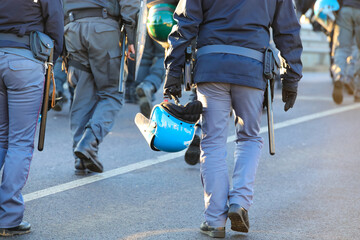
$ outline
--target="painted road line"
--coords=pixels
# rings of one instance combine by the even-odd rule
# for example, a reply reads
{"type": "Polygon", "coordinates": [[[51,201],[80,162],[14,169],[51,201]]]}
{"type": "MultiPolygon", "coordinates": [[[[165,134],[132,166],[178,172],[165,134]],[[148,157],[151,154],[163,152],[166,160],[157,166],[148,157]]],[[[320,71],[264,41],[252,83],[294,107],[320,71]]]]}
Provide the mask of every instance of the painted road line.
{"type": "MultiPolygon", "coordinates": [[[[69,182],[34,192],[27,194],[23,196],[25,202],[28,202],[65,191],[79,187],[102,180],[134,171],[164,162],[166,162],[176,158],[184,156],[185,150],[180,152],[174,153],[170,153],[162,155],[156,158],[146,160],[115,169],[107,171],[103,173],[87,177],[69,182]]],[[[298,124],[321,118],[356,109],[360,108],[360,104],[353,104],[351,105],[337,108],[317,113],[312,114],[289,120],[274,124],[274,130],[279,129],[298,124]]],[[[233,142],[235,139],[235,135],[228,137],[227,142],[233,142]]],[[[260,129],[260,133],[264,133],[267,132],[267,126],[260,129]]]]}

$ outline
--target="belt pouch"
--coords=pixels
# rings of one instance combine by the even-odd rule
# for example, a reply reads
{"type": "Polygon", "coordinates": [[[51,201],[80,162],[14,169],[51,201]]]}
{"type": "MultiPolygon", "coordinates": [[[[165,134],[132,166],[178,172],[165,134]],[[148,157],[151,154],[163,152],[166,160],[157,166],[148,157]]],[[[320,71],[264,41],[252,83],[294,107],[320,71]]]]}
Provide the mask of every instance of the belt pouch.
{"type": "Polygon", "coordinates": [[[47,35],[41,32],[38,31],[34,31],[30,33],[30,48],[35,58],[41,61],[47,61],[50,55],[51,50],[54,46],[54,44],[51,38],[47,35]]]}

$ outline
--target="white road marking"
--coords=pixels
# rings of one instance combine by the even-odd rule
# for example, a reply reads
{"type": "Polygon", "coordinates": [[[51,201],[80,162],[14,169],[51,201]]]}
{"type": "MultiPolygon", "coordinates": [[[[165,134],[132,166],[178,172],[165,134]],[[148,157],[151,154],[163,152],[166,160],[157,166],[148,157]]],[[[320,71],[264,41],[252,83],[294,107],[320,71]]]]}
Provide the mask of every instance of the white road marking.
{"type": "MultiPolygon", "coordinates": [[[[313,101],[328,101],[332,102],[333,101],[332,97],[318,97],[308,96],[304,96],[298,95],[296,99],[298,100],[313,101]]],[[[277,94],[273,97],[276,99],[282,99],[282,95],[278,94],[277,94]]],[[[346,97],[345,95],[344,99],[350,99],[350,97],[346,97]]],[[[351,100],[353,98],[352,96],[351,100]]]]}
{"type": "MultiPolygon", "coordinates": [[[[184,156],[184,151],[180,151],[182,152],[164,154],[156,158],[146,160],[115,169],[99,174],[86,177],[66,183],[55,186],[34,192],[24,195],[24,201],[28,202],[68,190],[83,186],[92,183],[109,178],[127,173],[147,167],[164,162],[180,157],[184,156]]],[[[279,129],[290,126],[333,115],[336,114],[360,108],[360,103],[354,104],[317,113],[312,114],[289,120],[274,124],[274,129],[279,129]]],[[[267,126],[260,128],[260,133],[264,133],[267,132],[267,126]]],[[[231,142],[235,140],[235,135],[228,137],[227,142],[231,142]]]]}

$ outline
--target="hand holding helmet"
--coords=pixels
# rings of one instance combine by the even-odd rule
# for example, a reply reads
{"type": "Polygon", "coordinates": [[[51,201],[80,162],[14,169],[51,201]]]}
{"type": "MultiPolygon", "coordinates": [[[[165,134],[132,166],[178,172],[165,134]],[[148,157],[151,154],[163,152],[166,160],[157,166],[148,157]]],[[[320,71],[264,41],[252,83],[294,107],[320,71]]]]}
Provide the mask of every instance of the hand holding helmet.
{"type": "Polygon", "coordinates": [[[172,96],[180,98],[182,96],[181,91],[181,79],[178,77],[174,77],[170,75],[167,74],[165,78],[164,89],[163,93],[165,97],[166,96],[169,96],[171,99],[171,95],[172,96]]]}

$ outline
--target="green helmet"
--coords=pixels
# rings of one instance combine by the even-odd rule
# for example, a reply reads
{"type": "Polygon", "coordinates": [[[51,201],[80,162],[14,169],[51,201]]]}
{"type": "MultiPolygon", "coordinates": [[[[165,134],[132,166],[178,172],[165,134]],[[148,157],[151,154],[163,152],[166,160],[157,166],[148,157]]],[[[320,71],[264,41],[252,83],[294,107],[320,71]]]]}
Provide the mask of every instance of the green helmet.
{"type": "Polygon", "coordinates": [[[174,13],[176,7],[174,5],[166,3],[161,3],[153,6],[149,9],[149,11],[147,21],[147,28],[149,36],[152,38],[164,47],[167,47],[167,40],[168,36],[171,31],[172,27],[176,24],[176,22],[173,18],[173,11],[174,13]]]}

